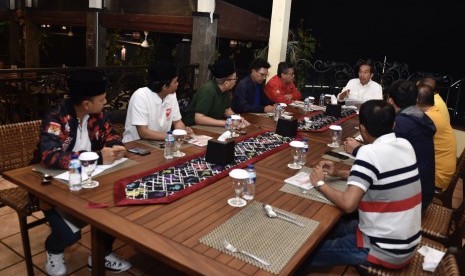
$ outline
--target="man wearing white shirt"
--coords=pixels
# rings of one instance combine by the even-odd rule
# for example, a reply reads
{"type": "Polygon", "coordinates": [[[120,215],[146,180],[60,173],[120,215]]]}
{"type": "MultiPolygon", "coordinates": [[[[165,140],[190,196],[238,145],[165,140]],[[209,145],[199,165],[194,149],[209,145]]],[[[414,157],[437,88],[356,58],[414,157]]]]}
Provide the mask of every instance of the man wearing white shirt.
{"type": "Polygon", "coordinates": [[[174,65],[165,63],[160,63],[150,66],[148,72],[149,84],[145,87],[140,88],[133,93],[129,102],[127,115],[125,123],[125,130],[123,136],[124,143],[139,139],[162,140],[166,139],[166,132],[172,129],[185,129],[191,135],[193,130],[183,124],[176,95],[175,93],[178,86],[178,81],[177,70],[174,65]]]}
{"type": "Polygon", "coordinates": [[[373,67],[371,60],[363,60],[359,63],[358,78],[350,79],[347,84],[337,96],[339,101],[345,101],[349,100],[358,101],[362,103],[368,100],[375,99],[383,99],[383,94],[381,85],[376,82],[371,80],[374,74],[372,69],[373,67]]]}

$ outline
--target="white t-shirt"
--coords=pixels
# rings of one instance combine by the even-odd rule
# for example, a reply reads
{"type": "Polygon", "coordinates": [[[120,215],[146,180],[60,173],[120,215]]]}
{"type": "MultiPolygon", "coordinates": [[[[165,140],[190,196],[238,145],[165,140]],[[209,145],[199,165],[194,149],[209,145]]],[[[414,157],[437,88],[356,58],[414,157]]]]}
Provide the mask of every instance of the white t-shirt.
{"type": "Polygon", "coordinates": [[[134,92],[130,99],[125,124],[125,130],[123,136],[123,141],[124,143],[140,139],[136,126],[141,125],[147,125],[149,129],[157,131],[166,132],[170,130],[173,121],[181,120],[181,116],[177,99],[176,94],[170,94],[165,97],[163,101],[158,94],[146,87],[142,87],[134,92]]]}
{"type": "Polygon", "coordinates": [[[364,102],[373,99],[378,99],[382,100],[383,98],[382,87],[377,82],[370,80],[366,85],[362,85],[358,77],[350,80],[347,84],[337,96],[338,100],[342,101],[347,100],[352,100],[364,102]],[[350,88],[350,92],[345,99],[340,99],[340,94],[350,88]]]}

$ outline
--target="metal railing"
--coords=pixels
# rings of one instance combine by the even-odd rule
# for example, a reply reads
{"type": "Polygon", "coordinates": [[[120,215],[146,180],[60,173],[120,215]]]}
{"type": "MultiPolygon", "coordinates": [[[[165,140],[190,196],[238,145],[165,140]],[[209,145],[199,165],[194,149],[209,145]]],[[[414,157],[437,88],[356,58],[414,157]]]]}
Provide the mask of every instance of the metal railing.
{"type": "MultiPolygon", "coordinates": [[[[38,119],[42,118],[43,114],[52,106],[59,104],[68,95],[68,90],[65,79],[66,75],[73,71],[81,69],[90,69],[87,67],[75,67],[71,68],[45,68],[23,69],[12,69],[0,70],[0,124],[12,123],[38,119]]],[[[146,70],[147,66],[120,66],[116,67],[95,67],[91,68],[104,72],[109,80],[109,85],[107,91],[107,102],[106,110],[111,111],[125,109],[133,92],[139,88],[147,84],[146,78],[147,74],[146,70]]],[[[183,96],[190,93],[189,88],[192,87],[195,80],[195,70],[196,66],[185,66],[180,68],[179,77],[180,87],[179,91],[183,93],[183,96]]]]}

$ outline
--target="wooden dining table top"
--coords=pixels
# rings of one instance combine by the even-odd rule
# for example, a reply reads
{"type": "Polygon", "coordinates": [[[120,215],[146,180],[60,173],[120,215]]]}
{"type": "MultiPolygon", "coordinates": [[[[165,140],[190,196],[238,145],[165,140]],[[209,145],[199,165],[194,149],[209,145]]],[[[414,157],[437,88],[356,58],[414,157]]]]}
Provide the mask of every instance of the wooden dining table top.
{"type": "MultiPolygon", "coordinates": [[[[115,206],[113,185],[117,181],[128,176],[144,172],[163,165],[168,162],[163,156],[163,150],[135,141],[126,144],[127,149],[134,146],[150,149],[152,154],[141,156],[127,152],[125,156],[138,164],[93,178],[101,184],[95,189],[83,189],[78,192],[70,192],[67,185],[58,180],[54,180],[48,185],[42,185],[40,175],[31,171],[32,166],[9,171],[3,173],[5,178],[26,189],[39,198],[90,224],[93,229],[108,233],[142,251],[178,269],[191,274],[218,275],[271,275],[271,273],[226,254],[199,242],[200,238],[225,222],[241,210],[228,205],[226,201],[234,195],[229,176],[222,178],[212,184],[168,204],[115,206]],[[106,204],[107,208],[91,208],[93,203],[106,204]]],[[[285,179],[295,174],[296,170],[286,167],[291,161],[290,148],[286,148],[255,163],[257,174],[255,200],[270,204],[281,209],[320,222],[314,232],[302,245],[281,271],[279,275],[290,275],[314,249],[343,214],[337,207],[280,191],[285,179]]],[[[329,133],[298,133],[309,138],[310,148],[308,153],[306,166],[310,167],[320,160],[325,151],[329,150],[326,144],[330,142],[329,133]]],[[[246,129],[248,136],[263,130],[273,131],[275,123],[273,118],[249,114],[241,114],[252,124],[246,129]]],[[[344,136],[354,135],[357,131],[354,126],[358,125],[358,119],[354,118],[343,123],[344,136]]],[[[205,151],[205,147],[189,145],[181,149],[188,155],[205,151]]],[[[202,130],[195,130],[197,134],[209,135],[216,138],[220,134],[202,130]]],[[[97,269],[92,272],[97,274],[97,269]]]]}

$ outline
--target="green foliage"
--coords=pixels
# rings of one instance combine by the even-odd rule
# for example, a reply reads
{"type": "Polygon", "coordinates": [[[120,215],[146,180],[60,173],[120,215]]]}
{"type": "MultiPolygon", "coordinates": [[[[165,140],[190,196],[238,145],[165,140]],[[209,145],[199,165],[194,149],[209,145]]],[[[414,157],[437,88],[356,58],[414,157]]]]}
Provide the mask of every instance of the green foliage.
{"type": "MultiPolygon", "coordinates": [[[[298,26],[296,30],[289,30],[289,36],[287,44],[286,61],[293,63],[295,65],[296,79],[296,84],[299,89],[302,90],[305,84],[306,80],[306,75],[305,73],[309,67],[311,63],[312,58],[315,53],[317,41],[315,37],[311,33],[311,29],[305,28],[303,24],[305,20],[300,19],[298,26]]],[[[261,49],[255,50],[255,57],[259,57],[267,59],[268,53],[268,45],[261,49]]]]}

